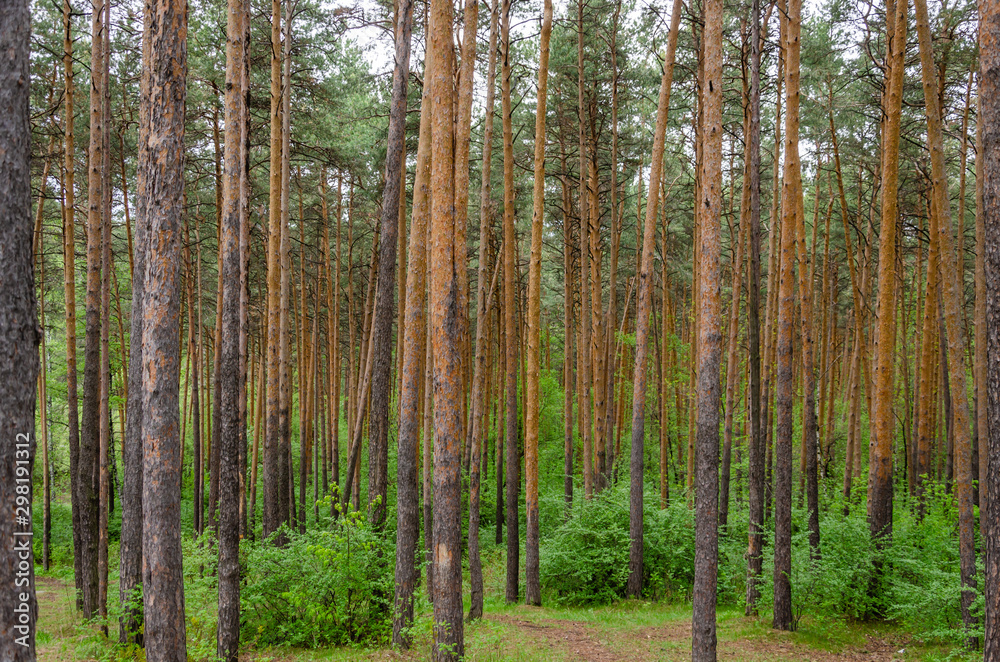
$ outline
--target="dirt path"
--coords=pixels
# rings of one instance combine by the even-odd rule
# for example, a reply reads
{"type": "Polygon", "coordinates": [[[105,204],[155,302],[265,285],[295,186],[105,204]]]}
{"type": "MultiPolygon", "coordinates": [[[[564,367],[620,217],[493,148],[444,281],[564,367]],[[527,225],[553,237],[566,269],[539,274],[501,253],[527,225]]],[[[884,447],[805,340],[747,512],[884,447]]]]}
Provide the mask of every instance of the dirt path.
{"type": "MultiPolygon", "coordinates": [[[[690,660],[691,626],[690,621],[670,621],[661,626],[636,629],[602,629],[580,621],[549,619],[530,620],[508,615],[487,615],[487,619],[516,629],[519,634],[542,649],[548,649],[561,658],[583,662],[603,662],[620,661],[641,662],[690,660]]],[[[814,648],[791,641],[789,635],[782,633],[769,633],[763,636],[720,641],[718,645],[719,659],[744,662],[767,662],[775,660],[786,660],[802,662],[888,662],[905,659],[897,651],[902,647],[897,643],[870,637],[866,646],[834,653],[814,648]]]]}
{"type": "Polygon", "coordinates": [[[611,649],[600,638],[596,628],[578,621],[549,619],[533,621],[505,615],[487,615],[487,620],[502,623],[515,628],[533,641],[562,655],[567,659],[594,662],[614,662],[622,659],[619,653],[611,649]]]}
{"type": "Polygon", "coordinates": [[[37,636],[37,654],[39,662],[62,662],[66,660],[76,660],[73,649],[76,632],[75,626],[77,618],[72,607],[73,589],[71,585],[53,577],[43,576],[36,576],[36,593],[39,609],[37,636]]]}

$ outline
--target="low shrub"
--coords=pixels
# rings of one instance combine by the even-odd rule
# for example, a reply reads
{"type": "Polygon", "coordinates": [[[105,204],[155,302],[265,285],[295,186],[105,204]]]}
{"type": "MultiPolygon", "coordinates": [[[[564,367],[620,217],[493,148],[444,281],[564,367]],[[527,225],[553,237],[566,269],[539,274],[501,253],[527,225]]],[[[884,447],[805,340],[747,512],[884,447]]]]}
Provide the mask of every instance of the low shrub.
{"type": "Polygon", "coordinates": [[[540,579],[542,586],[552,591],[557,602],[567,604],[606,603],[624,595],[629,569],[629,515],[627,501],[623,504],[618,490],[610,489],[589,500],[575,499],[570,516],[540,545],[540,579]]]}
{"type": "MultiPolygon", "coordinates": [[[[540,551],[540,574],[543,587],[553,592],[555,601],[566,604],[607,603],[624,596],[629,572],[629,494],[627,482],[607,489],[590,500],[575,499],[570,516],[550,535],[543,539],[540,551]]],[[[644,517],[643,586],[648,597],[660,598],[688,591],[693,580],[694,540],[694,514],[682,503],[660,511],[657,498],[646,498],[644,517]]],[[[655,490],[647,489],[647,494],[655,495],[655,490]]]]}
{"type": "Polygon", "coordinates": [[[289,542],[281,547],[265,542],[248,545],[246,568],[248,575],[241,595],[243,640],[258,645],[286,645],[312,647],[353,643],[385,644],[391,632],[394,546],[384,533],[375,532],[360,512],[342,518],[329,529],[309,531],[303,534],[285,530],[289,542]]]}

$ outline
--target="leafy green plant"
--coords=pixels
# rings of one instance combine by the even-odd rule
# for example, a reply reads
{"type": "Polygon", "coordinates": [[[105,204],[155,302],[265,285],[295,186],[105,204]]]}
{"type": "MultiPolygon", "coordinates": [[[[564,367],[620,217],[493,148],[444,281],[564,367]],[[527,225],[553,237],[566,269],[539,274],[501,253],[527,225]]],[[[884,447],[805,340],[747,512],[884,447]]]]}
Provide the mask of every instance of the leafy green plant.
{"type": "Polygon", "coordinates": [[[247,545],[247,580],[241,595],[243,621],[241,638],[256,645],[287,645],[309,647],[355,643],[383,644],[391,632],[390,606],[393,593],[392,561],[394,557],[393,546],[384,533],[376,532],[359,512],[341,518],[331,529],[309,531],[303,535],[286,529],[288,544],[280,547],[266,541],[247,545]]]}
{"type": "MultiPolygon", "coordinates": [[[[575,499],[571,514],[552,534],[544,539],[540,551],[540,573],[543,586],[555,593],[554,600],[566,604],[606,603],[624,596],[629,570],[629,503],[628,484],[623,482],[604,491],[589,501],[575,499]]],[[[656,504],[658,497],[646,501],[644,515],[644,552],[643,567],[645,592],[652,597],[661,598],[688,591],[693,579],[694,541],[693,513],[682,503],[660,510],[656,504]]],[[[655,490],[648,488],[647,494],[655,495],[655,490]]]]}

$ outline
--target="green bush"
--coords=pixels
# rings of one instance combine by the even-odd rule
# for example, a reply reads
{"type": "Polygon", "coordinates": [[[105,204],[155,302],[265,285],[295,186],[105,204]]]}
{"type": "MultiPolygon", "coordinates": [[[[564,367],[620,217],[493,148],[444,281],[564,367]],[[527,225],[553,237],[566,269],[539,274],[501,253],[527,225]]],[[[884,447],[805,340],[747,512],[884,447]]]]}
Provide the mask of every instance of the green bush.
{"type": "Polygon", "coordinates": [[[646,594],[655,599],[667,599],[678,594],[685,596],[692,586],[694,578],[695,537],[694,532],[694,511],[688,508],[683,498],[672,500],[665,510],[658,507],[658,492],[647,485],[647,492],[657,497],[645,500],[644,525],[644,543],[643,584],[646,594]]]}
{"type": "MultiPolygon", "coordinates": [[[[629,496],[627,483],[623,482],[606,490],[589,501],[575,498],[571,514],[553,533],[543,539],[540,551],[540,571],[542,586],[553,592],[556,602],[570,604],[607,603],[624,596],[629,572],[629,496]]],[[[682,502],[660,511],[655,490],[647,486],[644,519],[643,585],[647,596],[658,598],[688,591],[693,580],[694,538],[693,513],[682,502]]]]}
{"type": "Polygon", "coordinates": [[[248,545],[247,561],[244,566],[248,574],[241,598],[243,614],[241,639],[259,645],[286,645],[310,647],[356,643],[385,644],[391,632],[391,603],[393,592],[393,544],[384,533],[375,532],[360,514],[352,514],[333,525],[331,529],[310,531],[304,534],[287,531],[288,543],[281,547],[266,542],[248,545]]]}
{"type": "MultiPolygon", "coordinates": [[[[957,511],[952,495],[946,493],[942,484],[930,484],[927,491],[925,515],[921,521],[904,508],[901,517],[895,517],[892,546],[888,554],[890,573],[885,599],[888,605],[887,616],[909,628],[924,639],[960,643],[966,635],[961,621],[960,602],[962,590],[961,583],[957,523],[957,511]]],[[[978,562],[976,601],[979,605],[979,621],[978,636],[982,635],[982,596],[983,576],[980,556],[978,562]]]]}
{"type": "Polygon", "coordinates": [[[588,501],[581,498],[574,499],[571,515],[554,533],[543,541],[540,548],[540,579],[542,586],[554,592],[556,602],[571,604],[606,603],[624,595],[629,569],[629,517],[627,497],[622,504],[620,490],[610,489],[588,501]]]}

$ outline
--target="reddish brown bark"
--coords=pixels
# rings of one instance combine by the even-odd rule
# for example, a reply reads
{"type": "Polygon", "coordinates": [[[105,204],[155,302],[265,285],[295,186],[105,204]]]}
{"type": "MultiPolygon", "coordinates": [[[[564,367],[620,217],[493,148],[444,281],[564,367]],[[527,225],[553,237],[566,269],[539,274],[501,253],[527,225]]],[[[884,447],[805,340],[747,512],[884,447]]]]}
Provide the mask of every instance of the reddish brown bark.
{"type": "Polygon", "coordinates": [[[893,393],[896,334],[896,261],[898,210],[898,182],[900,115],[907,22],[907,0],[897,0],[887,13],[893,32],[888,45],[887,93],[885,97],[886,115],[882,146],[881,229],[880,233],[878,287],[879,296],[875,378],[873,398],[874,420],[872,433],[875,438],[870,445],[869,468],[868,520],[872,537],[883,544],[891,540],[893,500],[893,463],[894,429],[893,393]]]}
{"type": "MultiPolygon", "coordinates": [[[[970,415],[966,388],[965,335],[962,313],[964,307],[963,258],[960,262],[952,246],[952,226],[943,148],[942,124],[926,0],[914,0],[927,120],[927,141],[931,159],[933,197],[932,215],[938,215],[938,238],[941,262],[943,314],[947,334],[949,379],[952,407],[956,473],[955,494],[958,507],[960,567],[962,585],[961,610],[965,627],[969,630],[975,627],[976,619],[971,610],[976,582],[970,415]]],[[[978,645],[977,637],[969,636],[968,644],[973,647],[978,645]]]]}
{"type": "MultiPolygon", "coordinates": [[[[722,347],[721,284],[720,262],[721,242],[722,165],[722,116],[723,0],[706,0],[704,32],[703,137],[701,172],[701,196],[698,200],[700,233],[699,286],[696,305],[699,312],[697,370],[697,435],[695,451],[696,480],[695,569],[692,627],[692,660],[696,662],[716,660],[716,603],[717,599],[720,377],[722,347]]],[[[791,0],[792,11],[797,0],[791,0]]]]}
{"type": "Polygon", "coordinates": [[[433,529],[434,555],[434,661],[459,660],[464,656],[461,544],[461,486],[462,388],[460,335],[462,330],[459,285],[456,272],[465,265],[464,247],[457,244],[455,225],[455,185],[453,151],[454,111],[450,95],[453,66],[452,33],[453,10],[450,1],[434,0],[431,7],[432,18],[428,49],[432,59],[430,85],[432,127],[432,168],[431,172],[432,208],[430,231],[430,297],[429,314],[434,363],[434,516],[433,529]]]}

